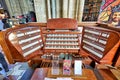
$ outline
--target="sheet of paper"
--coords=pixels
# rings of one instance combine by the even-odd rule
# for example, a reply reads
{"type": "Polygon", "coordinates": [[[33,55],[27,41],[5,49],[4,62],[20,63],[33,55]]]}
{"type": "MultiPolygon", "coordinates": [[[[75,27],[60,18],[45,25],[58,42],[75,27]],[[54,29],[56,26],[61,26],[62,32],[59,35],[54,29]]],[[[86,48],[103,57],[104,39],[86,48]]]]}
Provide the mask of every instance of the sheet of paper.
{"type": "Polygon", "coordinates": [[[74,80],[71,78],[66,78],[62,77],[54,79],[55,78],[47,78],[47,77],[43,80],[74,80]]]}
{"type": "Polygon", "coordinates": [[[21,75],[26,71],[24,70],[17,70],[16,72],[16,70],[10,75],[21,75]]]}
{"type": "Polygon", "coordinates": [[[56,80],[58,79],[51,78],[47,78],[47,77],[43,80],[56,80]]]}
{"type": "Polygon", "coordinates": [[[71,78],[57,78],[57,80],[74,80],[71,78]]]}
{"type": "Polygon", "coordinates": [[[80,60],[75,60],[74,65],[74,74],[77,75],[82,75],[82,61],[80,60]]]}

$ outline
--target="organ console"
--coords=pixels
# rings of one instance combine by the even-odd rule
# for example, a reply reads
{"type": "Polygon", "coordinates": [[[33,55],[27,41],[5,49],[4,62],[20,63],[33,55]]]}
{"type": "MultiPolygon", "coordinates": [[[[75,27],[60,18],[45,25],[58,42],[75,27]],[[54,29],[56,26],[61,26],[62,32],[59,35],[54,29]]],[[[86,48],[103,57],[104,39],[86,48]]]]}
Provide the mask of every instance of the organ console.
{"type": "MultiPolygon", "coordinates": [[[[102,25],[90,26],[89,25],[87,26],[83,24],[83,29],[81,34],[80,30],[77,27],[82,25],[78,25],[77,21],[73,19],[65,18],[58,18],[56,19],[49,19],[47,23],[47,24],[36,23],[20,24],[13,28],[7,29],[5,31],[1,31],[0,33],[0,37],[1,45],[7,58],[10,63],[13,63],[19,61],[29,61],[36,57],[41,58],[40,56],[44,55],[45,54],[59,54],[64,53],[71,54],[86,55],[86,56],[91,58],[92,60],[97,62],[101,64],[112,64],[114,60],[113,60],[120,45],[120,35],[118,31],[110,29],[107,29],[108,26],[105,27],[107,28],[103,28],[102,25]]],[[[116,63],[119,64],[120,64],[120,63],[116,63]]]]}
{"type": "Polygon", "coordinates": [[[99,27],[101,26],[97,27],[90,27],[86,26],[88,27],[84,27],[83,32],[81,46],[83,50],[87,52],[92,59],[99,63],[112,64],[112,61],[118,48],[120,44],[119,43],[119,38],[120,38],[118,33],[117,33],[112,30],[101,28],[99,27]]]}

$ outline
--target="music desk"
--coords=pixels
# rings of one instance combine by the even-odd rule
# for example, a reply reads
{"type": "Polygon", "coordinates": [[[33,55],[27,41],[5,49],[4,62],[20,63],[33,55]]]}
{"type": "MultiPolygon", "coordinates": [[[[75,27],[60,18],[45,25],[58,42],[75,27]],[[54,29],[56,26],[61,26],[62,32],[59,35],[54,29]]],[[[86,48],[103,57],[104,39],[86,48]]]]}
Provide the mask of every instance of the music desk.
{"type": "MultiPolygon", "coordinates": [[[[50,69],[52,68],[37,68],[34,72],[32,76],[31,80],[44,80],[45,77],[50,77],[54,78],[61,77],[65,77],[65,76],[61,75],[62,74],[58,75],[53,75],[50,73],[50,69]]],[[[97,79],[93,71],[89,69],[83,69],[83,72],[81,76],[73,75],[66,76],[67,77],[70,77],[74,79],[75,80],[97,80],[97,79]]]]}

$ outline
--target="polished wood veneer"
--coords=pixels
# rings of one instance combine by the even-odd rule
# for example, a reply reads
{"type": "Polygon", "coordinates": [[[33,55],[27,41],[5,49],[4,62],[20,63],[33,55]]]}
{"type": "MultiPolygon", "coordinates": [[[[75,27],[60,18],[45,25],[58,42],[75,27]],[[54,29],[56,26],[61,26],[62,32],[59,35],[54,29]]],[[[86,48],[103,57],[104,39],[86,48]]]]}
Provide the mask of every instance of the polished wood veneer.
{"type": "Polygon", "coordinates": [[[45,77],[54,77],[52,78],[61,77],[70,77],[74,79],[75,80],[97,80],[97,79],[94,74],[92,70],[88,69],[83,69],[83,74],[80,76],[73,76],[75,75],[65,76],[61,75],[61,74],[57,76],[58,75],[53,76],[55,75],[50,75],[50,73],[48,71],[52,68],[37,68],[34,73],[31,79],[32,80],[44,80],[45,77]]]}

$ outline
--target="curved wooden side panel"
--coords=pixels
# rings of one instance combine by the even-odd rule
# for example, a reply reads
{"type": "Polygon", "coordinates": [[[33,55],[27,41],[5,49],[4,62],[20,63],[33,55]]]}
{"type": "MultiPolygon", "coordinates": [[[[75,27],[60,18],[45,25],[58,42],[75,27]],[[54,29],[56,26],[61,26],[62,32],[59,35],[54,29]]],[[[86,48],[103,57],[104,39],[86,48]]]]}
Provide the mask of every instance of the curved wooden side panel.
{"type": "Polygon", "coordinates": [[[11,52],[5,39],[5,36],[6,32],[5,31],[1,31],[0,34],[0,45],[1,45],[4,52],[6,56],[6,58],[7,58],[9,63],[11,64],[15,62],[13,59],[12,54],[11,56],[11,52]]]}
{"type": "MultiPolygon", "coordinates": [[[[115,46],[111,49],[109,51],[102,59],[101,61],[100,59],[100,63],[105,64],[112,64],[113,59],[115,55],[115,54],[117,51],[120,45],[118,41],[116,45],[115,43],[115,46]]],[[[120,64],[119,63],[119,65],[120,65],[120,64]]]]}
{"type": "Polygon", "coordinates": [[[104,28],[100,28],[100,26],[94,27],[90,26],[92,27],[87,26],[86,27],[85,26],[83,30],[82,37],[81,48],[87,53],[89,57],[93,59],[95,61],[102,64],[102,63],[105,64],[112,64],[113,62],[113,60],[115,56],[119,46],[120,46],[119,43],[120,38],[119,33],[113,30],[108,29],[104,28]]]}
{"type": "Polygon", "coordinates": [[[17,25],[16,27],[5,30],[6,31],[1,31],[0,33],[1,39],[0,37],[1,46],[2,46],[6,56],[9,62],[9,63],[13,63],[17,61],[27,61],[31,59],[36,56],[43,54],[41,50],[43,46],[42,38],[41,35],[42,37],[40,26],[33,24],[29,25],[27,24],[23,24],[21,25],[17,25]]]}

